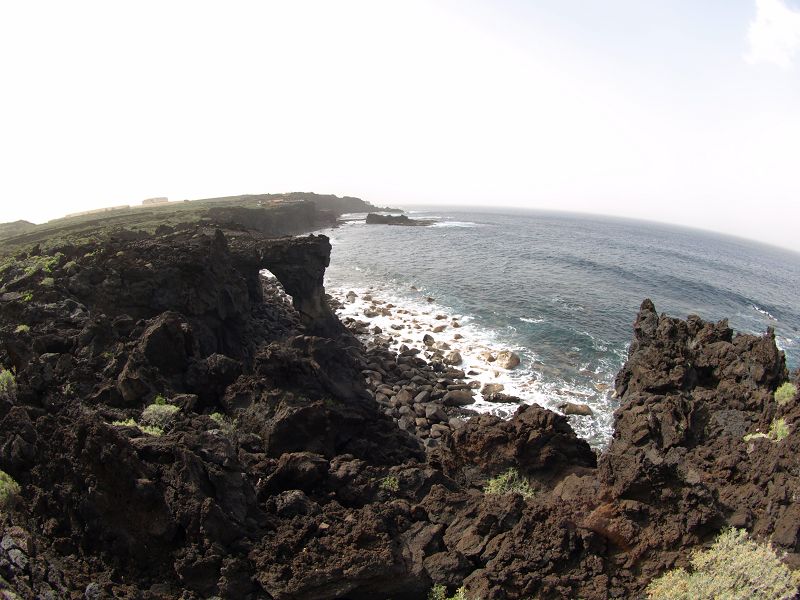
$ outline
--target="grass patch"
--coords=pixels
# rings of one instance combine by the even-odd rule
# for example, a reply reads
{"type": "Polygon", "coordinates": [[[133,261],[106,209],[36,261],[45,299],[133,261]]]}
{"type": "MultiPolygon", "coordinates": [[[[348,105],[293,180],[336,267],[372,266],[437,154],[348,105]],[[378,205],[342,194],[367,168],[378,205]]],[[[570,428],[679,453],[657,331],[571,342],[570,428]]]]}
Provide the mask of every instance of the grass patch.
{"type": "Polygon", "coordinates": [[[14,479],[4,471],[0,470],[0,509],[4,510],[13,505],[20,492],[20,487],[14,479]]]}
{"type": "Polygon", "coordinates": [[[774,394],[774,398],[779,405],[785,405],[795,398],[797,392],[797,388],[793,383],[786,382],[777,388],[774,394]]]}
{"type": "Polygon", "coordinates": [[[731,529],[722,533],[709,550],[694,552],[691,559],[692,573],[680,568],[673,570],[652,581],[646,590],[649,600],[709,600],[716,599],[747,600],[790,600],[797,594],[800,575],[789,570],[769,544],[758,543],[750,539],[745,530],[731,529]]]}
{"type": "Polygon", "coordinates": [[[494,478],[490,479],[484,487],[484,493],[490,495],[499,495],[513,493],[517,493],[526,498],[533,497],[535,493],[528,481],[521,477],[515,468],[511,468],[494,478]]]}
{"type": "Polygon", "coordinates": [[[25,333],[29,332],[31,327],[26,324],[21,324],[16,327],[14,331],[16,334],[25,333]]]}

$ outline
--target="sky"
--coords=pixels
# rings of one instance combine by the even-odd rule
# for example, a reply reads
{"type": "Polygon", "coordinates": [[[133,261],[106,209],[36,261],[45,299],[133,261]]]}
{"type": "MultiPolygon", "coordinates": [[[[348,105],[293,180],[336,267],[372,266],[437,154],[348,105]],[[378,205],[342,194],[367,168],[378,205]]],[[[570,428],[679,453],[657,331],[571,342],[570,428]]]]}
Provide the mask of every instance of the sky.
{"type": "Polygon", "coordinates": [[[509,206],[609,214],[712,229],[800,251],[800,0],[575,0],[305,1],[38,1],[0,0],[0,221],[23,219],[40,222],[74,212],[164,196],[177,200],[249,193],[304,191],[358,196],[379,205],[435,204],[509,206]]]}

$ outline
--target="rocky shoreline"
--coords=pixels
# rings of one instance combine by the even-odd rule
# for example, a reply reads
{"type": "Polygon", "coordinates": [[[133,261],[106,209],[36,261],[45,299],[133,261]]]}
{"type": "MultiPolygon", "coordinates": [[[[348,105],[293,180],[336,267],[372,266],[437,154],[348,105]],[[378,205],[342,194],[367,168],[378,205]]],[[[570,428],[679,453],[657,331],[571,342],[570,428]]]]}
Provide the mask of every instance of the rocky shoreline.
{"type": "Polygon", "coordinates": [[[94,240],[19,248],[0,270],[0,363],[15,381],[0,394],[0,466],[20,487],[0,516],[0,589],[7,598],[246,599],[425,598],[432,586],[465,587],[468,598],[639,598],[650,580],[667,569],[688,564],[689,553],[728,526],[743,527],[785,552],[788,565],[800,568],[799,398],[778,404],[772,393],[789,377],[772,335],[735,335],[726,324],[659,316],[647,300],[636,317],[630,354],[614,385],[620,401],[612,444],[599,455],[576,435],[565,417],[535,405],[519,407],[509,419],[471,413],[473,387],[443,347],[389,349],[388,344],[363,344],[353,335],[363,326],[337,319],[322,287],[331,247],[326,237],[276,238],[222,221],[197,223],[145,235],[110,234],[94,240]],[[488,481],[514,468],[532,493],[485,493],[488,481]],[[789,433],[781,439],[745,436],[768,429],[781,418],[789,433]]]}

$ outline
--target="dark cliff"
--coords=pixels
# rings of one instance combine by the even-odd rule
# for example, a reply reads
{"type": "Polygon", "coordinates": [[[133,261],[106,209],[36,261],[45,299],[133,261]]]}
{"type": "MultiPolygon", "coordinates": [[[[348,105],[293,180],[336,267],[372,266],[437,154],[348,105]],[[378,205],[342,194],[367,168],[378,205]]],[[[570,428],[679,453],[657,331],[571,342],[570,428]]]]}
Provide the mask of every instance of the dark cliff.
{"type": "Polygon", "coordinates": [[[442,372],[412,353],[363,348],[338,322],[325,301],[322,279],[331,248],[325,236],[275,239],[228,222],[228,232],[201,223],[152,235],[108,235],[97,241],[29,248],[16,254],[0,272],[0,362],[15,375],[15,385],[0,393],[0,467],[20,484],[19,498],[0,515],[0,587],[24,598],[228,598],[233,599],[424,598],[432,585],[466,586],[471,598],[636,598],[653,575],[686,562],[689,550],[732,524],[774,541],[795,565],[800,547],[799,520],[794,499],[800,493],[798,403],[776,404],[772,392],[786,376],[784,361],[771,336],[734,335],[726,325],[658,316],[649,300],[642,304],[628,361],[616,381],[621,404],[611,447],[599,457],[573,433],[566,418],[536,406],[523,407],[508,421],[481,415],[465,422],[450,419],[431,394],[458,375],[442,372]],[[483,494],[486,480],[514,466],[534,490],[534,496],[483,494]],[[437,438],[417,438],[384,413],[382,403],[400,408],[406,422],[436,420],[437,438]],[[743,437],[783,418],[790,434],[779,442],[743,437]],[[261,276],[262,268],[273,272],[278,281],[261,276]]]}

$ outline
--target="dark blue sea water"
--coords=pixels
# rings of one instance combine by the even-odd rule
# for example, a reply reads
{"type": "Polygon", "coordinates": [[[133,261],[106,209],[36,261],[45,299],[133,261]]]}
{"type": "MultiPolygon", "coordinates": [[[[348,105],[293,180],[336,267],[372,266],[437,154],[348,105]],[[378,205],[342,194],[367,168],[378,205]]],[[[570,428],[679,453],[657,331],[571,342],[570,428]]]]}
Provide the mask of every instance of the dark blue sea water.
{"type": "MultiPolygon", "coordinates": [[[[522,357],[522,365],[512,372],[493,373],[489,364],[484,381],[493,377],[527,400],[555,407],[567,400],[590,404],[596,415],[571,418],[576,429],[596,445],[602,445],[611,433],[611,414],[616,406],[609,384],[624,361],[636,312],[643,299],[651,297],[658,311],[681,317],[694,313],[708,320],[727,319],[737,331],[761,333],[772,325],[791,369],[800,365],[800,254],[743,240],[695,230],[620,219],[546,212],[455,210],[451,208],[408,212],[412,218],[437,218],[438,223],[431,227],[369,226],[358,220],[326,232],[332,239],[333,251],[325,287],[339,295],[349,290],[367,290],[418,315],[422,323],[439,311],[459,319],[463,336],[459,342],[467,354],[483,347],[516,349],[522,357]]],[[[495,406],[484,406],[485,410],[503,411],[495,406]]]]}

